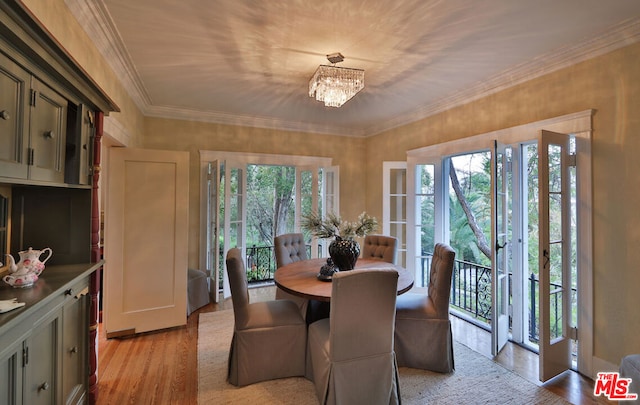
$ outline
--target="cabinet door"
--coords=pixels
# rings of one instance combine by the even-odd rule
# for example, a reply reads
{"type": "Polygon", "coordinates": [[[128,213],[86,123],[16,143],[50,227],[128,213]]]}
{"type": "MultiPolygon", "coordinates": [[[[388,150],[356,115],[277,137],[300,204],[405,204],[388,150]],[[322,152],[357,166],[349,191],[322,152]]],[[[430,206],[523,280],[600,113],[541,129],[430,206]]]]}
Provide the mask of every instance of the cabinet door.
{"type": "Polygon", "coordinates": [[[35,327],[31,335],[27,340],[26,348],[25,391],[24,403],[32,405],[41,405],[59,403],[57,397],[58,383],[57,376],[59,375],[58,370],[60,363],[58,360],[59,346],[59,318],[60,311],[49,317],[43,322],[35,327]]]}
{"type": "Polygon", "coordinates": [[[0,172],[2,177],[27,178],[28,173],[27,158],[27,145],[29,101],[28,92],[30,80],[30,75],[9,59],[0,53],[0,172]]]}
{"type": "Polygon", "coordinates": [[[23,342],[18,342],[5,349],[0,351],[0,404],[15,405],[22,403],[22,364],[23,342]]]}
{"type": "Polygon", "coordinates": [[[30,141],[32,157],[29,176],[31,179],[64,183],[64,165],[67,101],[59,94],[34,78],[32,85],[32,101],[30,121],[30,141]]]}
{"type": "Polygon", "coordinates": [[[86,359],[88,351],[87,342],[88,320],[88,296],[86,295],[88,291],[88,286],[83,290],[78,292],[74,291],[69,292],[70,296],[65,304],[63,308],[62,353],[62,394],[63,402],[67,404],[77,404],[82,402],[86,391],[87,377],[86,359]]]}
{"type": "Polygon", "coordinates": [[[91,181],[91,172],[94,130],[94,112],[84,104],[77,105],[69,103],[67,109],[67,127],[65,155],[65,183],[70,184],[74,184],[89,185],[91,181]]]}

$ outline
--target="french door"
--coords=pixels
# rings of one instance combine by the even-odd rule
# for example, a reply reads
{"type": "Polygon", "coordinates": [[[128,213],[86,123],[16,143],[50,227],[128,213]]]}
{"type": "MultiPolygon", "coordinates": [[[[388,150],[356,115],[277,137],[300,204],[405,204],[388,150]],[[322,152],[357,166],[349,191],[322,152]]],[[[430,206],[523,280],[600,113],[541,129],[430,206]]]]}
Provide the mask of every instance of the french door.
{"type": "Polygon", "coordinates": [[[511,249],[511,225],[510,220],[511,202],[509,197],[511,164],[511,149],[495,140],[492,156],[492,193],[493,197],[492,208],[493,215],[492,224],[492,289],[492,355],[497,355],[507,343],[509,336],[509,280],[511,257],[509,253],[511,249]]]}
{"type": "Polygon", "coordinates": [[[540,355],[539,368],[539,379],[545,381],[571,368],[571,340],[574,329],[571,324],[571,253],[570,210],[571,204],[570,191],[570,173],[569,136],[543,130],[538,141],[539,161],[539,275],[540,279],[539,288],[540,331],[539,351],[540,355]]]}
{"type": "MultiPolygon", "coordinates": [[[[246,257],[248,235],[250,231],[247,219],[247,211],[251,204],[249,189],[248,170],[253,166],[295,167],[295,187],[293,193],[295,212],[292,231],[300,232],[300,216],[311,211],[325,212],[338,209],[339,169],[330,165],[332,159],[310,157],[252,154],[224,152],[201,151],[201,217],[200,267],[209,271],[211,275],[211,294],[215,303],[219,298],[217,292],[221,289],[225,298],[231,295],[225,267],[225,254],[231,248],[238,247],[246,257]]],[[[314,241],[312,257],[319,255],[318,243],[314,241]]],[[[254,185],[251,191],[268,194],[269,190],[256,189],[254,185]]]]}

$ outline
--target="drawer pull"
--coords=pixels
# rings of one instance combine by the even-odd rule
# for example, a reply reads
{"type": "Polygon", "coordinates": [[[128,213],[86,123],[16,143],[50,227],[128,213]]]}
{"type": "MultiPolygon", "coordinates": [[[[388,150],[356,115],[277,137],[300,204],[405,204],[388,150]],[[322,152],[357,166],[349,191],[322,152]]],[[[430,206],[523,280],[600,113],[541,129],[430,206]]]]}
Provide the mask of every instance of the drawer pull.
{"type": "Polygon", "coordinates": [[[49,389],[49,385],[48,382],[44,382],[38,387],[38,391],[45,391],[49,389]]]}
{"type": "Polygon", "coordinates": [[[8,111],[4,110],[3,109],[0,113],[0,118],[5,119],[3,120],[8,120],[10,119],[10,115],[8,111]]]}

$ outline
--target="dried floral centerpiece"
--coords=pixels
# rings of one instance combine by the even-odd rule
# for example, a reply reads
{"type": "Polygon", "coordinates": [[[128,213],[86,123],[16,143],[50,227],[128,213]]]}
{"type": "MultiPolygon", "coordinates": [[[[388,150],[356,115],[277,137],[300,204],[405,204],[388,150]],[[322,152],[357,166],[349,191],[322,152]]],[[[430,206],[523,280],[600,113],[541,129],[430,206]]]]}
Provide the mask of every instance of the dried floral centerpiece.
{"type": "Polygon", "coordinates": [[[331,213],[324,219],[315,213],[302,216],[301,228],[309,232],[316,237],[325,239],[334,238],[329,247],[329,254],[335,266],[341,271],[352,270],[360,254],[360,246],[354,237],[362,237],[376,230],[378,225],[376,218],[369,216],[366,212],[362,212],[355,222],[343,221],[338,215],[331,213]]]}

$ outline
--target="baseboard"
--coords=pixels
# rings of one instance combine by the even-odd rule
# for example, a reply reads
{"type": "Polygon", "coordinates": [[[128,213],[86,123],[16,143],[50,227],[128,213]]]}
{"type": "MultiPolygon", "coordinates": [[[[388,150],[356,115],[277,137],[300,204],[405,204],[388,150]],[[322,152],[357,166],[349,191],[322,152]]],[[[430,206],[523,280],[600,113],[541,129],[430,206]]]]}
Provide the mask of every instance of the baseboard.
{"type": "Polygon", "coordinates": [[[593,355],[593,374],[595,374],[590,377],[595,380],[598,372],[619,372],[619,365],[612,363],[597,357],[593,355]]]}

